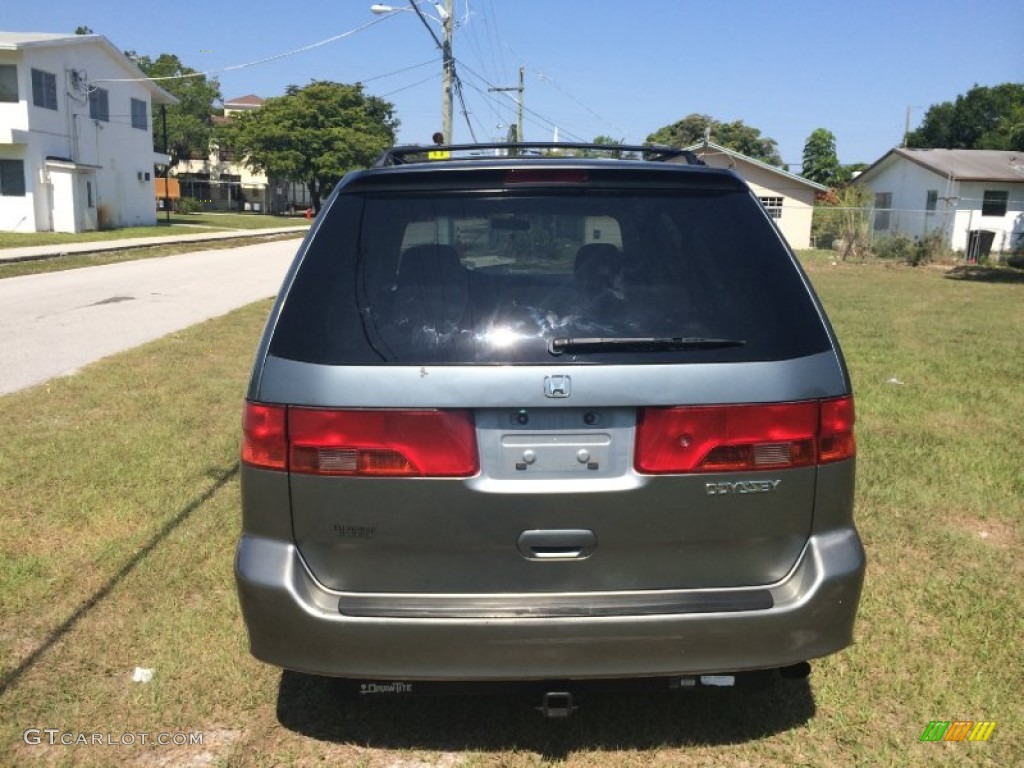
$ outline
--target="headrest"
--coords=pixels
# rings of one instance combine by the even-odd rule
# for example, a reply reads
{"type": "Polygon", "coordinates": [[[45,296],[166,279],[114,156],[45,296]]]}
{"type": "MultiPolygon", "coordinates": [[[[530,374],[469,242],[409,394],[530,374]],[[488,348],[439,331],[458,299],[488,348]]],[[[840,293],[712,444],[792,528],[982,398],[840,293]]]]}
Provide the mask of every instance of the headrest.
{"type": "Polygon", "coordinates": [[[465,280],[467,275],[461,264],[458,253],[453,246],[442,244],[426,244],[409,247],[403,254],[399,268],[399,283],[415,283],[428,286],[445,284],[465,280]]]}
{"type": "Polygon", "coordinates": [[[622,264],[620,251],[616,246],[606,243],[591,243],[583,246],[578,250],[575,258],[574,271],[576,278],[585,282],[608,281],[621,270],[622,264]]]}

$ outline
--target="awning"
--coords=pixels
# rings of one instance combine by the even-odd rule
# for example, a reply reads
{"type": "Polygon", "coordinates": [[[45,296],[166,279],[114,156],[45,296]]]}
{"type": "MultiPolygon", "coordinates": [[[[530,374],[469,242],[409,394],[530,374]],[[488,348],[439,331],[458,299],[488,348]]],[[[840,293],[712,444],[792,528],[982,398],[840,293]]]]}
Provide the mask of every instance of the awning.
{"type": "Polygon", "coordinates": [[[104,166],[81,163],[77,163],[63,158],[47,157],[45,161],[45,167],[49,170],[53,170],[77,172],[89,172],[101,169],[104,166]]]}

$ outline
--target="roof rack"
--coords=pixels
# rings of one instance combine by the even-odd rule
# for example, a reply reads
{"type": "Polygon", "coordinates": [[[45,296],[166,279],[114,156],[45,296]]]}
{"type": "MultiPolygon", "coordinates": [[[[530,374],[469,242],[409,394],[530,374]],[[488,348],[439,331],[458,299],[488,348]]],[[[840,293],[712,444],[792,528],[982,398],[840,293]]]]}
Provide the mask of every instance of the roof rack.
{"type": "Polygon", "coordinates": [[[576,151],[598,152],[607,157],[664,162],[682,157],[688,165],[705,165],[704,161],[691,151],[662,145],[637,145],[549,142],[523,142],[519,143],[485,143],[442,145],[413,145],[394,147],[385,151],[373,164],[375,168],[417,163],[457,159],[464,160],[471,159],[492,160],[506,158],[516,158],[563,159],[580,156],[576,151]]]}

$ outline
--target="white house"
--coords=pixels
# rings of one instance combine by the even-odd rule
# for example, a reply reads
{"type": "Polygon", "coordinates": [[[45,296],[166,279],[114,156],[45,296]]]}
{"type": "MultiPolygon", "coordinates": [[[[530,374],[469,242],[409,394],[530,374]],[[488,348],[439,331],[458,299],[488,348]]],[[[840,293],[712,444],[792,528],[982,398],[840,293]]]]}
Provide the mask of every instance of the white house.
{"type": "Polygon", "coordinates": [[[136,65],[101,35],[0,32],[0,231],[32,232],[39,231],[77,232],[102,228],[146,225],[156,223],[153,180],[155,163],[167,164],[168,156],[153,153],[151,104],[176,104],[177,100],[146,77],[136,65]]]}
{"type": "Polygon", "coordinates": [[[827,187],[735,151],[710,142],[703,142],[687,148],[703,160],[708,166],[733,169],[748,183],[793,249],[805,249],[811,247],[811,225],[816,193],[829,191],[827,187]]]}
{"type": "Polygon", "coordinates": [[[1024,152],[988,150],[898,148],[891,150],[857,177],[855,183],[873,192],[872,232],[876,236],[902,234],[912,237],[919,237],[940,230],[952,250],[965,252],[970,259],[990,251],[1002,252],[1011,250],[1024,239],[1024,152]]]}

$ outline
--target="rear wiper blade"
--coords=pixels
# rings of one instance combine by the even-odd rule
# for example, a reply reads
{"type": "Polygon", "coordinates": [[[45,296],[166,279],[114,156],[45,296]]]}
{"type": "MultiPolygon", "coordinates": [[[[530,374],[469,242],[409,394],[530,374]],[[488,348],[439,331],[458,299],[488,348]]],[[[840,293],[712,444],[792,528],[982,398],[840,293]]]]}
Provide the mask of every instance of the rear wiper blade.
{"type": "Polygon", "coordinates": [[[568,352],[638,352],[719,349],[742,346],[747,342],[742,340],[719,338],[687,337],[584,337],[578,338],[560,337],[551,339],[549,343],[549,352],[553,355],[559,355],[568,352]]]}

